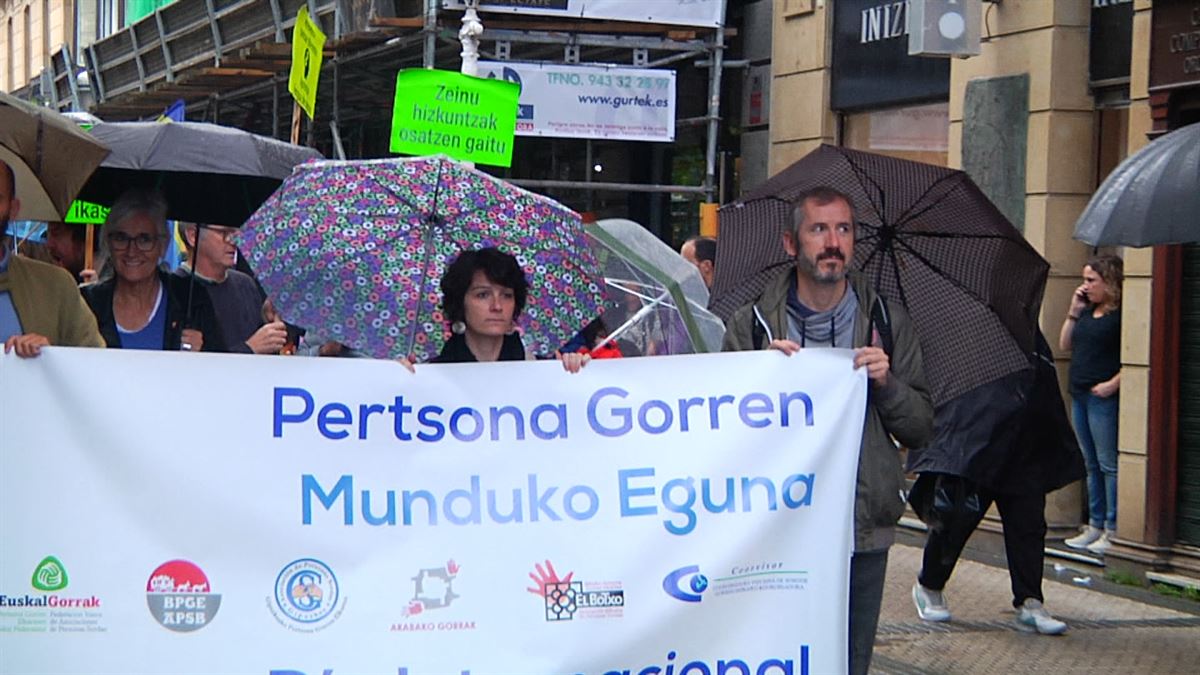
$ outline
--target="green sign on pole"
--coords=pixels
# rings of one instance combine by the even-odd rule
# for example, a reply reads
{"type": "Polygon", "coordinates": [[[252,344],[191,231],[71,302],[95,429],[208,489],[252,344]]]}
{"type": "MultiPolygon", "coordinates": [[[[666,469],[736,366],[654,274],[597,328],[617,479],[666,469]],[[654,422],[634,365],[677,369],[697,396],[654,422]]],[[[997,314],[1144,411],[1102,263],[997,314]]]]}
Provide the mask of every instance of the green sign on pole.
{"type": "Polygon", "coordinates": [[[103,224],[110,210],[109,208],[101,205],[83,201],[74,201],[65,217],[64,222],[78,224],[103,224]]]}
{"type": "Polygon", "coordinates": [[[288,84],[288,90],[311,120],[314,116],[315,102],[326,37],[311,19],[306,6],[302,6],[298,13],[293,35],[292,61],[288,84]]]}
{"type": "Polygon", "coordinates": [[[399,72],[397,76],[390,144],[391,152],[415,155],[443,154],[459,160],[503,167],[511,166],[520,87],[514,83],[498,80],[477,78],[453,72],[421,69],[407,69],[399,72]]]}

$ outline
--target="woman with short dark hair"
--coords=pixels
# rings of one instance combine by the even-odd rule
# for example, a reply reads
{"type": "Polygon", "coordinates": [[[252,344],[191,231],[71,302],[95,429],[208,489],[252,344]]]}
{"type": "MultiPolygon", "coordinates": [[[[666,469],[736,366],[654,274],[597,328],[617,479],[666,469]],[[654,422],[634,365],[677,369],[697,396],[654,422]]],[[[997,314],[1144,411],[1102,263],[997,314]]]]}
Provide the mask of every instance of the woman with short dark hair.
{"type": "MultiPolygon", "coordinates": [[[[526,350],[516,329],[516,322],[525,307],[529,289],[525,274],[515,257],[496,248],[463,251],[449,266],[441,279],[442,310],[452,333],[439,354],[430,363],[454,363],[528,360],[533,357],[526,350]]],[[[557,354],[566,370],[576,373],[591,358],[580,354],[557,354]]],[[[411,370],[413,364],[407,359],[400,359],[400,363],[411,370]]]]}
{"type": "Polygon", "coordinates": [[[437,357],[430,361],[434,363],[523,360],[527,357],[515,324],[526,303],[528,286],[524,273],[515,258],[494,248],[463,251],[447,269],[441,280],[442,308],[452,334],[437,357]]]}

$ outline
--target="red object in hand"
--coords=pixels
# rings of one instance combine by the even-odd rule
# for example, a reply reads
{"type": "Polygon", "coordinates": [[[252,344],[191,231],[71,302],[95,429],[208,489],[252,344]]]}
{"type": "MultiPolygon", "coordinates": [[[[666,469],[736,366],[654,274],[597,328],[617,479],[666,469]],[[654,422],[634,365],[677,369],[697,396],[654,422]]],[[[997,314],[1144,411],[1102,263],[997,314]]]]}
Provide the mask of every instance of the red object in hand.
{"type": "Polygon", "coordinates": [[[589,350],[583,348],[580,352],[590,355],[593,359],[614,358],[622,358],[623,355],[616,343],[610,341],[606,341],[589,350]]]}

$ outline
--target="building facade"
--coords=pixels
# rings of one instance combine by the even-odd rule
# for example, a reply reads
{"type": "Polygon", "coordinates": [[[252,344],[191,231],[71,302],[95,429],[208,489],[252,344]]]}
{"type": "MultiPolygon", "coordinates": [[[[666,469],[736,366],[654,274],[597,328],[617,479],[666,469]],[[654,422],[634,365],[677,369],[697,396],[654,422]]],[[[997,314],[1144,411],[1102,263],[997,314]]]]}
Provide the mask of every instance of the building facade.
{"type": "Polygon", "coordinates": [[[23,87],[40,74],[50,61],[51,55],[65,43],[71,43],[75,34],[74,9],[75,3],[64,0],[0,0],[0,60],[0,90],[13,91],[23,87]]]}
{"type": "MultiPolygon", "coordinates": [[[[1051,265],[1040,323],[1046,335],[1056,336],[1091,247],[1072,239],[1075,222],[1100,182],[1124,158],[1160,134],[1200,120],[1200,0],[1009,0],[981,3],[979,55],[957,60],[907,56],[908,2],[876,0],[782,0],[774,3],[769,166],[773,175],[824,142],[965,169],[1051,265]]],[[[1119,447],[1119,508],[1116,544],[1106,557],[1107,567],[1200,575],[1200,414],[1200,369],[1186,367],[1200,358],[1200,303],[1192,300],[1200,289],[1200,248],[1193,245],[1113,250],[1125,259],[1119,447]]],[[[1083,513],[1082,487],[1076,484],[1050,496],[1046,510],[1052,538],[1067,536],[1079,526],[1083,513]]],[[[1057,354],[1064,382],[1069,354],[1057,354]]]]}

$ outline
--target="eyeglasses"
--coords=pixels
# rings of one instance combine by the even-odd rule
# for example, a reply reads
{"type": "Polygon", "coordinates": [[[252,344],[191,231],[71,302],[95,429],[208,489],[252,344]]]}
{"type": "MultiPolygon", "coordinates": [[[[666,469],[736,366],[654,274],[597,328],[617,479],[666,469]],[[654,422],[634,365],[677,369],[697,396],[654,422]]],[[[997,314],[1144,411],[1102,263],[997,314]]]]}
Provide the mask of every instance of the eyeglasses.
{"type": "Polygon", "coordinates": [[[211,234],[219,238],[226,243],[231,242],[238,231],[236,228],[226,228],[208,225],[210,226],[202,226],[202,230],[211,234]]]}
{"type": "Polygon", "coordinates": [[[131,242],[136,246],[137,250],[144,252],[152,251],[160,238],[159,236],[144,233],[135,236],[131,236],[123,232],[117,231],[108,235],[110,247],[115,251],[123,251],[128,249],[131,242]]]}

